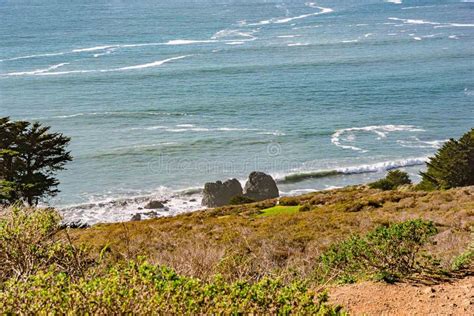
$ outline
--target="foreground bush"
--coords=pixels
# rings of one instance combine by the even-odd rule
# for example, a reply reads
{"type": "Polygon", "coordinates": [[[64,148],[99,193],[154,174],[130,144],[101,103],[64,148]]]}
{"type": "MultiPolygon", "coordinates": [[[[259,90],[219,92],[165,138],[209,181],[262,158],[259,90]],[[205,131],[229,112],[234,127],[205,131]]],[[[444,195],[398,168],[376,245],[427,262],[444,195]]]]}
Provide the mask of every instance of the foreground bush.
{"type": "Polygon", "coordinates": [[[474,185],[474,129],[472,129],[457,140],[451,139],[443,145],[441,149],[427,162],[427,171],[421,173],[422,177],[422,181],[418,187],[425,190],[442,189],[447,189],[455,187],[474,185]]]}
{"type": "Polygon", "coordinates": [[[12,278],[21,280],[26,278],[31,275],[43,270],[53,268],[59,271],[63,271],[75,276],[80,275],[87,265],[82,259],[82,252],[66,241],[60,240],[58,234],[60,221],[60,217],[54,210],[48,209],[31,209],[16,207],[11,207],[0,212],[0,282],[12,278]]]}
{"type": "Polygon", "coordinates": [[[325,270],[338,276],[340,280],[347,281],[355,281],[358,277],[381,278],[387,281],[392,281],[422,270],[418,260],[421,247],[427,242],[429,238],[437,233],[437,230],[433,223],[421,220],[413,220],[387,226],[382,226],[376,229],[365,236],[354,236],[346,241],[334,245],[321,256],[322,263],[325,270]]]}
{"type": "Polygon", "coordinates": [[[412,183],[407,173],[399,170],[391,170],[393,171],[389,171],[386,177],[382,179],[375,182],[369,184],[369,187],[376,189],[387,190],[391,190],[395,189],[400,186],[410,184],[412,183]]]}
{"type": "Polygon", "coordinates": [[[28,278],[26,282],[8,281],[0,293],[0,311],[7,313],[35,314],[39,313],[64,314],[121,314],[125,313],[142,314],[170,313],[177,314],[207,314],[220,313],[229,314],[246,313],[269,314],[287,314],[291,313],[329,315],[338,315],[340,310],[331,308],[324,302],[328,299],[323,295],[316,301],[313,293],[309,291],[303,283],[284,284],[277,280],[265,279],[253,284],[245,282],[227,283],[219,278],[207,283],[191,278],[178,275],[171,269],[152,265],[144,262],[140,263],[132,262],[117,265],[109,269],[105,273],[73,281],[66,273],[41,272],[28,278]]]}

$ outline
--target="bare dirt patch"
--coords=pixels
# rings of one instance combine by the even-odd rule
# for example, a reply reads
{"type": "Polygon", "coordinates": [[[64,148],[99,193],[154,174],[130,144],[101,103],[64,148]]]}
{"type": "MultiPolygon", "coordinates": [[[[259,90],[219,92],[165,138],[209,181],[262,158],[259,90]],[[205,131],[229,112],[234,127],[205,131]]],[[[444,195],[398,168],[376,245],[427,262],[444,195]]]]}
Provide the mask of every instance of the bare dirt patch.
{"type": "Polygon", "coordinates": [[[463,279],[431,286],[427,285],[405,283],[389,284],[369,282],[334,287],[329,290],[329,299],[331,304],[339,304],[352,315],[474,315],[474,276],[470,276],[463,279]]]}

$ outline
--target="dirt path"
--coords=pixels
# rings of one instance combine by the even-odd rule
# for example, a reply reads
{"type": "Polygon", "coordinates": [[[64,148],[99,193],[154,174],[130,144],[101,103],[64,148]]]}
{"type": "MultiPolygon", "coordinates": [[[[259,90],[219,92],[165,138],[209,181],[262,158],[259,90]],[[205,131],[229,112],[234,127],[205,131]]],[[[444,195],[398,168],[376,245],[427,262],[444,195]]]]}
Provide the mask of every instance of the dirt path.
{"type": "Polygon", "coordinates": [[[379,283],[366,282],[357,284],[341,286],[333,288],[329,291],[330,303],[342,305],[351,315],[474,315],[474,275],[460,280],[456,280],[451,283],[445,283],[431,286],[407,284],[400,284],[390,285],[379,283]]]}

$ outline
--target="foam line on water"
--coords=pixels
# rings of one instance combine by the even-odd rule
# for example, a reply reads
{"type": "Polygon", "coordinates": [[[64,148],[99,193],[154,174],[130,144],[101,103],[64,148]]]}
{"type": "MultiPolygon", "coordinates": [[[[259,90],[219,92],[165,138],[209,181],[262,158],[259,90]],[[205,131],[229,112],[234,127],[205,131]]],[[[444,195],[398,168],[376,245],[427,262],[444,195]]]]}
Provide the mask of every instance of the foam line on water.
{"type": "Polygon", "coordinates": [[[48,68],[25,72],[9,73],[5,74],[8,76],[19,76],[23,75],[44,76],[52,76],[72,74],[100,73],[117,72],[122,71],[135,70],[161,66],[166,63],[192,56],[193,55],[186,55],[182,56],[179,56],[166,59],[143,64],[129,66],[117,68],[107,69],[76,70],[64,71],[60,71],[50,72],[53,70],[68,64],[69,63],[64,63],[52,66],[48,68]]]}
{"type": "Polygon", "coordinates": [[[255,23],[246,24],[246,25],[251,26],[259,26],[271,24],[283,24],[298,20],[329,13],[334,12],[334,10],[330,8],[322,7],[318,6],[317,4],[312,2],[309,2],[305,4],[306,6],[312,8],[318,9],[321,11],[301,15],[292,17],[278,18],[273,18],[265,20],[260,21],[255,23]]]}
{"type": "Polygon", "coordinates": [[[47,68],[41,69],[37,69],[32,71],[16,72],[8,73],[4,75],[11,76],[15,76],[32,75],[36,75],[48,72],[64,66],[70,64],[68,63],[62,63],[54,65],[53,65],[47,68]]]}
{"type": "Polygon", "coordinates": [[[377,135],[379,139],[386,138],[388,133],[393,132],[399,132],[403,131],[412,132],[424,132],[425,130],[412,125],[373,125],[375,126],[354,127],[336,130],[333,134],[331,138],[331,142],[335,145],[341,148],[354,150],[355,151],[366,152],[368,151],[353,145],[346,144],[353,142],[356,138],[355,132],[369,132],[373,133],[377,135]],[[344,137],[345,133],[348,135],[344,137]]]}
{"type": "Polygon", "coordinates": [[[392,17],[387,18],[390,20],[403,22],[404,24],[419,25],[433,25],[435,29],[436,28],[461,27],[474,27],[474,24],[453,23],[446,23],[436,22],[420,19],[407,19],[392,17]]]}
{"type": "Polygon", "coordinates": [[[327,170],[319,170],[301,171],[292,173],[282,176],[276,178],[277,183],[295,183],[310,179],[330,177],[345,175],[358,174],[381,172],[405,167],[421,165],[425,164],[429,157],[417,157],[415,158],[402,159],[400,160],[386,161],[377,163],[343,167],[327,170]]]}

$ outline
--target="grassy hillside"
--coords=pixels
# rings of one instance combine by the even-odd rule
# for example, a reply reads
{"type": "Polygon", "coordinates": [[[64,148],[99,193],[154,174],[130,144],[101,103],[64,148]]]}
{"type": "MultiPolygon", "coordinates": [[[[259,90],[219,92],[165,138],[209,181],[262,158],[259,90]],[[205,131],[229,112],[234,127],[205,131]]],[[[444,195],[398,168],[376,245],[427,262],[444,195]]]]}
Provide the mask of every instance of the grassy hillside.
{"type": "Polygon", "coordinates": [[[231,206],[191,213],[173,217],[126,223],[96,225],[90,229],[73,231],[71,235],[75,243],[89,245],[97,252],[106,247],[115,258],[132,258],[138,255],[144,255],[154,263],[172,267],[182,274],[207,280],[217,273],[230,281],[242,279],[258,280],[266,276],[277,276],[289,280],[311,277],[318,265],[318,258],[330,245],[348,238],[353,234],[363,234],[381,225],[415,219],[422,219],[433,221],[440,231],[434,238],[435,244],[428,246],[429,252],[440,260],[441,267],[448,269],[456,257],[466,250],[471,240],[471,229],[474,222],[474,187],[429,192],[413,191],[408,188],[395,191],[382,191],[360,186],[312,193],[296,197],[282,198],[279,206],[275,207],[276,200],[238,206],[231,206]]]}
{"type": "Polygon", "coordinates": [[[178,313],[217,313],[266,312],[283,314],[296,313],[330,315],[341,314],[340,308],[328,305],[324,289],[330,285],[368,280],[383,280],[387,282],[409,279],[427,282],[437,282],[471,273],[473,268],[474,187],[429,192],[415,191],[409,185],[398,190],[384,191],[357,186],[284,198],[256,203],[205,210],[178,216],[135,222],[96,225],[87,229],[60,230],[58,215],[52,210],[10,208],[0,212],[0,312],[29,313],[47,312],[64,313],[152,313],[156,311],[178,313]]]}

